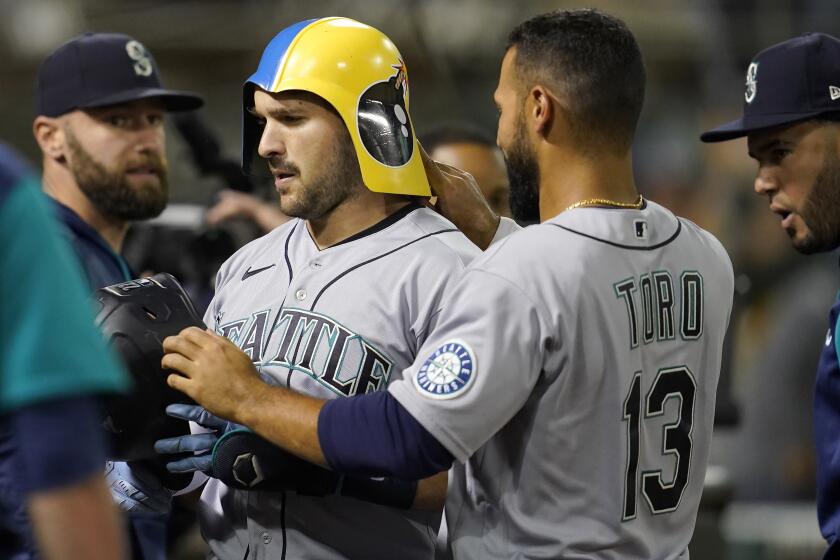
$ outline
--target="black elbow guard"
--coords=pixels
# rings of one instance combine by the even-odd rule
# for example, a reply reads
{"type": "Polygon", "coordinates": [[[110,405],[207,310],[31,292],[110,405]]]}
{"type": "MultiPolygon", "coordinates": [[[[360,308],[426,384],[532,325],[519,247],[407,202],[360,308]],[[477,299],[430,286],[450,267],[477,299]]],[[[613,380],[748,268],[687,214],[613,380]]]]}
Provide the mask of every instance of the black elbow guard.
{"type": "Polygon", "coordinates": [[[218,440],[213,449],[212,475],[232,488],[256,491],[293,491],[303,495],[322,496],[336,493],[339,488],[340,476],[329,470],[310,463],[289,453],[253,432],[245,430],[237,430],[226,434],[218,440]]]}
{"type": "Polygon", "coordinates": [[[417,485],[414,481],[343,476],[299,458],[275,445],[253,432],[242,430],[237,430],[224,435],[215,445],[213,451],[213,476],[232,488],[251,491],[292,491],[302,495],[321,497],[328,495],[341,495],[394,508],[409,509],[413,503],[417,485]]]}

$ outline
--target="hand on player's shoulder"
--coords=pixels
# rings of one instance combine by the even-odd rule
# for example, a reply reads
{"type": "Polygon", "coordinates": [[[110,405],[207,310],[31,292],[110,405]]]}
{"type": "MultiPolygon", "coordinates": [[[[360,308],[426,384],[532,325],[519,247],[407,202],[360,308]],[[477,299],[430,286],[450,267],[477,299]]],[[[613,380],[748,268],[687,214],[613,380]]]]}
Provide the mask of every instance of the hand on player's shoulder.
{"type": "Polygon", "coordinates": [[[436,198],[435,209],[451,221],[475,244],[483,250],[489,246],[497,230],[500,218],[490,207],[476,181],[471,174],[459,169],[433,160],[420,145],[420,153],[431,189],[436,198]]]}

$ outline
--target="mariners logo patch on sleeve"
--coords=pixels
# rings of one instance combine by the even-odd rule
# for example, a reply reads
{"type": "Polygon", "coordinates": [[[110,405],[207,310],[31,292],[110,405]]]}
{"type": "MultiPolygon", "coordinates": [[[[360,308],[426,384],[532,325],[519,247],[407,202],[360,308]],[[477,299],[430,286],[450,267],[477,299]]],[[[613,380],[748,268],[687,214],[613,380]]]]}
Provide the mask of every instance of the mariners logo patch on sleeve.
{"type": "Polygon", "coordinates": [[[466,343],[455,340],[446,343],[439,347],[425,362],[417,372],[414,379],[416,387],[423,395],[438,399],[446,399],[455,397],[463,393],[473,380],[475,372],[475,360],[473,352],[466,343]]]}

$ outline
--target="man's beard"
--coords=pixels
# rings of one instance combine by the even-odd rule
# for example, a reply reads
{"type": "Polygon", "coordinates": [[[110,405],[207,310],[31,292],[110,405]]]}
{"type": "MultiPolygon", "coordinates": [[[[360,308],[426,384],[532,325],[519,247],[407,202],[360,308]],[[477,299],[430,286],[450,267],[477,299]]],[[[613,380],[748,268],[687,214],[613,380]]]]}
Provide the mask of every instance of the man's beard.
{"type": "Polygon", "coordinates": [[[539,169],[535,156],[526,136],[523,119],[521,114],[517,122],[514,137],[507,152],[503,150],[510,187],[509,200],[511,212],[515,220],[521,223],[536,223],[540,221],[539,197],[539,169]]]}
{"type": "Polygon", "coordinates": [[[160,155],[151,152],[140,154],[133,158],[128,158],[118,163],[115,169],[110,170],[96,161],[81,145],[68,128],[65,133],[70,154],[68,165],[80,189],[100,213],[113,220],[128,221],[148,219],[158,216],[164,209],[168,201],[167,164],[160,155]],[[131,185],[126,176],[129,168],[146,168],[157,174],[158,180],[131,185]]]}
{"type": "Polygon", "coordinates": [[[299,169],[293,164],[274,157],[269,162],[269,166],[272,171],[281,171],[296,173],[300,185],[294,198],[281,195],[280,208],[284,214],[306,220],[318,219],[324,217],[341,204],[355,195],[362,180],[358,161],[349,133],[337,143],[336,150],[318,167],[322,172],[303,184],[299,169]]]}
{"type": "Polygon", "coordinates": [[[793,243],[794,248],[801,253],[810,254],[832,250],[840,246],[840,160],[832,150],[826,153],[826,159],[814,183],[803,204],[800,216],[807,227],[808,232],[803,240],[793,243]]]}

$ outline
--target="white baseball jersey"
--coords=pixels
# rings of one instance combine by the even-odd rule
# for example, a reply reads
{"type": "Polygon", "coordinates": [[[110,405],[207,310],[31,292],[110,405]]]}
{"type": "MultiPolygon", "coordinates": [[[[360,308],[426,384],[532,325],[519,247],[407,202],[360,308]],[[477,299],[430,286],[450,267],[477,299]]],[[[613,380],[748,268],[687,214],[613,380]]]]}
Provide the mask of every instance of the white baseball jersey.
{"type": "Polygon", "coordinates": [[[418,354],[418,360],[387,390],[462,463],[452,472],[446,508],[450,552],[457,558],[656,559],[687,558],[710,448],[715,398],[723,343],[733,298],[733,272],[726,252],[713,236],[650,201],[642,210],[583,208],[567,211],[541,225],[528,227],[494,245],[472,265],[445,302],[437,326],[418,354]]]}
{"type": "MultiPolygon", "coordinates": [[[[303,221],[294,219],[241,249],[225,263],[218,274],[216,294],[206,314],[206,323],[248,353],[265,381],[316,397],[329,399],[382,390],[412,362],[435,321],[443,296],[464,272],[467,262],[480,253],[450,222],[427,208],[405,209],[357,238],[319,251],[303,221]]],[[[440,513],[398,510],[344,497],[309,497],[290,492],[247,492],[232,489],[211,478],[203,492],[199,509],[200,528],[215,557],[234,560],[249,559],[392,559],[398,550],[400,559],[432,558],[440,513]]]]}

